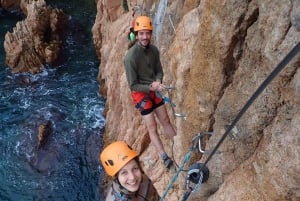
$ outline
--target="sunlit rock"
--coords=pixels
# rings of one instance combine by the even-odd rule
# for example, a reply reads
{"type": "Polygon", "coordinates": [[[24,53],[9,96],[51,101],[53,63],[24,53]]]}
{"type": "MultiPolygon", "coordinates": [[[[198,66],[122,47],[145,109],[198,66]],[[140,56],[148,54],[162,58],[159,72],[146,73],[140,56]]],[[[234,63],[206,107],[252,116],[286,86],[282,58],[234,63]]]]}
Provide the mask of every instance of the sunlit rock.
{"type": "Polygon", "coordinates": [[[40,149],[46,142],[47,144],[48,139],[52,133],[52,123],[51,121],[47,121],[46,123],[41,124],[38,128],[38,143],[37,148],[40,149]]]}
{"type": "MultiPolygon", "coordinates": [[[[159,40],[152,43],[158,44],[165,73],[165,84],[175,86],[176,90],[171,93],[179,111],[183,111],[188,114],[187,120],[175,119],[169,106],[167,104],[172,121],[176,126],[177,135],[174,139],[174,147],[170,139],[166,138],[161,128],[159,132],[168,153],[172,153],[177,163],[181,162],[191,146],[191,139],[201,131],[214,131],[214,135],[205,141],[205,149],[210,150],[215,146],[229,124],[263,81],[291,49],[300,41],[299,22],[299,1],[223,1],[199,0],[193,1],[169,1],[164,13],[159,14],[163,16],[159,40]]],[[[209,162],[210,176],[207,182],[190,196],[189,201],[207,200],[211,201],[268,200],[299,200],[300,173],[299,114],[299,54],[262,93],[236,125],[237,134],[232,138],[228,137],[209,162]]],[[[106,107],[107,115],[104,139],[106,143],[116,140],[124,140],[138,150],[146,148],[140,158],[145,171],[155,184],[160,194],[163,194],[173,175],[166,172],[152,144],[145,147],[147,131],[139,113],[133,106],[124,71],[123,59],[129,42],[126,35],[132,19],[132,12],[120,14],[116,20],[108,20],[109,13],[104,0],[99,0],[97,4],[98,11],[93,31],[94,42],[101,61],[98,79],[105,85],[107,101],[106,107]]],[[[185,190],[185,172],[181,172],[165,200],[173,201],[181,199],[185,190]]],[[[207,156],[195,152],[188,165],[197,161],[203,162],[207,156]]],[[[136,6],[143,5],[143,1],[136,1],[136,6]]],[[[163,1],[152,1],[156,6],[163,1]]],[[[156,14],[154,6],[152,17],[156,14]]]]}
{"type": "Polygon", "coordinates": [[[6,54],[5,62],[11,69],[13,73],[23,72],[38,73],[48,64],[52,64],[56,62],[61,52],[62,41],[61,34],[66,23],[67,19],[66,15],[59,9],[52,9],[47,6],[44,0],[38,0],[26,5],[26,9],[22,9],[25,14],[26,12],[26,18],[22,21],[18,22],[14,28],[12,33],[8,31],[5,37],[4,46],[6,54]]]}

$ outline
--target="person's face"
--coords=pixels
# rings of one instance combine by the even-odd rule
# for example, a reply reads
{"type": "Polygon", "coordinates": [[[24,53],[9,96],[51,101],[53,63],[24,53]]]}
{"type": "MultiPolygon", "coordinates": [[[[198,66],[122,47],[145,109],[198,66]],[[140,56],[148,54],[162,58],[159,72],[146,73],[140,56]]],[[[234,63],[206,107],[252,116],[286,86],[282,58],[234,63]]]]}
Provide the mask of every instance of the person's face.
{"type": "Polygon", "coordinates": [[[131,160],[119,171],[118,176],[119,183],[125,188],[129,191],[134,192],[136,192],[139,188],[140,184],[142,180],[142,173],[138,164],[136,160],[131,160]]]}
{"type": "Polygon", "coordinates": [[[137,38],[140,44],[145,47],[146,46],[150,43],[151,38],[152,34],[152,31],[150,30],[140,30],[139,32],[138,30],[137,37],[137,38]]]}

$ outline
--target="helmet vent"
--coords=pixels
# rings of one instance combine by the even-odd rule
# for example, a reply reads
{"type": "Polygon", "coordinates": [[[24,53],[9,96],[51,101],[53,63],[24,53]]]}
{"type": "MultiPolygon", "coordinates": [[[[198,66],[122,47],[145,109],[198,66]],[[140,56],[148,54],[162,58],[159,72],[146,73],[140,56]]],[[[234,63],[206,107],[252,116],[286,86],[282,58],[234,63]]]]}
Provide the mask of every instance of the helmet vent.
{"type": "Polygon", "coordinates": [[[113,166],[114,164],[113,160],[108,160],[104,162],[106,163],[105,164],[108,166],[113,166]]]}
{"type": "Polygon", "coordinates": [[[126,155],[127,156],[123,156],[122,159],[123,161],[127,160],[128,156],[126,155]]]}
{"type": "Polygon", "coordinates": [[[108,160],[109,163],[112,167],[114,165],[113,160],[108,160]]]}

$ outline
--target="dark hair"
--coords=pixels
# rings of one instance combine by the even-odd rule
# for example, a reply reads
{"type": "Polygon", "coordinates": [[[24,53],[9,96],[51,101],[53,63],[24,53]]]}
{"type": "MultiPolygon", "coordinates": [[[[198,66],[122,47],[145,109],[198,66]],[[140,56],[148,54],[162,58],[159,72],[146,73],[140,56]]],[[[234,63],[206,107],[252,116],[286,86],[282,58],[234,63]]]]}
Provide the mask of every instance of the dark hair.
{"type": "Polygon", "coordinates": [[[130,49],[133,45],[134,47],[134,45],[137,41],[137,39],[133,40],[135,41],[130,41],[128,45],[128,49],[130,49]]]}

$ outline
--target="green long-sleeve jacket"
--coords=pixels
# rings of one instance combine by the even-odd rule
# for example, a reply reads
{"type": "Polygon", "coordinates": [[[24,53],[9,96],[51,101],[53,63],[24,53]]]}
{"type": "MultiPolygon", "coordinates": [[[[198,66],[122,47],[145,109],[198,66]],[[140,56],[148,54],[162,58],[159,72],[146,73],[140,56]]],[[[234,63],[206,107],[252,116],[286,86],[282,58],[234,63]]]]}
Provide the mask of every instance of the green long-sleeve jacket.
{"type": "Polygon", "coordinates": [[[140,91],[148,93],[149,91],[149,86],[152,82],[157,81],[162,82],[163,76],[163,72],[160,60],[159,52],[156,46],[149,44],[146,48],[142,46],[136,41],[136,44],[129,49],[125,57],[124,61],[127,80],[131,91],[140,91]]]}

